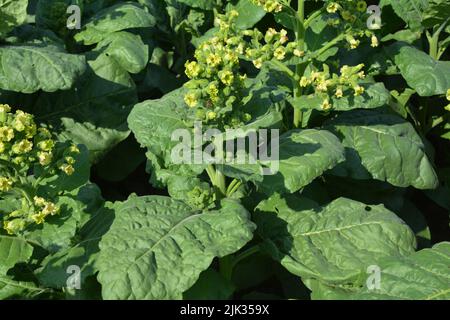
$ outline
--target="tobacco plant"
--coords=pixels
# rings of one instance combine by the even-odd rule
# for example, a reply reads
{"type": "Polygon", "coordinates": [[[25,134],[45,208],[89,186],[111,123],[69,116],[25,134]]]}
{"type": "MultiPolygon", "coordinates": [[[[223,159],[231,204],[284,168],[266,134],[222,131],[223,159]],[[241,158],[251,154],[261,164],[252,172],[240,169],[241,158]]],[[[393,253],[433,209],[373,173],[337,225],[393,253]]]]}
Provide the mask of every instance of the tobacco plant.
{"type": "Polygon", "coordinates": [[[450,258],[448,211],[450,207],[448,140],[450,103],[449,20],[449,1],[384,0],[380,3],[358,0],[315,1],[249,0],[36,1],[27,7],[29,1],[0,2],[0,34],[0,156],[0,298],[101,299],[450,299],[448,262],[450,258]],[[221,151],[226,146],[239,146],[242,141],[266,155],[255,159],[249,150],[240,155],[249,162],[235,162],[235,154],[221,151]],[[81,30],[66,27],[66,8],[77,4],[84,16],[81,30]],[[123,183],[148,177],[149,184],[118,196],[123,183]],[[269,131],[263,140],[244,139],[269,131]],[[211,157],[202,157],[205,149],[213,150],[211,157]],[[182,154],[184,162],[173,156],[182,154]]]}

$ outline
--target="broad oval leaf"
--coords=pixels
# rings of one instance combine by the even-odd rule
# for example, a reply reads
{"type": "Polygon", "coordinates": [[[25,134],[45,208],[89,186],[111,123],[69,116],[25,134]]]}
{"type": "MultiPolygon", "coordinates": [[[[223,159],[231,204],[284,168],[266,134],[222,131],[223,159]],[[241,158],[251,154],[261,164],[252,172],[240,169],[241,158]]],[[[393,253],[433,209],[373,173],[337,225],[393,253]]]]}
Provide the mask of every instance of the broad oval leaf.
{"type": "Polygon", "coordinates": [[[0,0],[0,37],[2,37],[12,30],[12,28],[25,22],[27,16],[27,12],[28,0],[13,0],[15,1],[7,0],[0,0]]]}
{"type": "Polygon", "coordinates": [[[358,110],[342,114],[327,124],[326,128],[342,137],[343,143],[347,150],[347,162],[343,164],[346,174],[357,179],[366,179],[371,177],[364,174],[365,168],[375,179],[388,182],[395,186],[402,187],[412,186],[419,189],[432,189],[438,186],[438,178],[431,162],[428,158],[423,141],[410,123],[395,115],[366,110],[358,110]]]}
{"type": "Polygon", "coordinates": [[[40,47],[42,46],[2,46],[0,50],[0,89],[25,93],[33,93],[40,90],[51,92],[70,89],[78,78],[83,74],[86,68],[85,58],[83,56],[70,54],[61,51],[54,46],[40,47]]]}
{"type": "Polygon", "coordinates": [[[333,284],[353,282],[358,283],[366,273],[367,267],[377,263],[381,258],[389,256],[404,256],[413,253],[416,243],[414,234],[404,222],[383,206],[370,206],[345,198],[340,198],[323,207],[315,207],[309,199],[288,197],[282,198],[277,194],[258,205],[255,217],[259,233],[265,241],[265,245],[273,257],[278,260],[292,273],[305,278],[319,279],[333,284]]]}
{"type": "Polygon", "coordinates": [[[345,160],[344,149],[338,138],[328,131],[322,130],[308,129],[310,130],[292,130],[280,136],[279,143],[279,161],[266,163],[272,167],[277,162],[279,169],[275,175],[265,175],[263,181],[260,185],[264,190],[271,193],[275,191],[294,193],[307,185],[326,171],[331,169],[339,163],[345,160]]]}
{"type": "Polygon", "coordinates": [[[101,11],[96,15],[84,26],[82,31],[75,35],[76,40],[82,42],[86,45],[96,44],[114,32],[135,28],[142,28],[153,27],[156,23],[155,18],[146,11],[141,5],[130,2],[125,2],[112,6],[101,11]]]}
{"type": "Polygon", "coordinates": [[[5,273],[16,264],[20,262],[26,262],[31,256],[33,251],[33,247],[23,238],[0,235],[0,275],[5,273]]]}
{"type": "Polygon", "coordinates": [[[208,268],[214,257],[222,257],[241,249],[252,237],[252,233],[255,227],[249,219],[249,213],[239,204],[231,200],[223,200],[221,208],[215,211],[195,211],[185,204],[167,197],[150,196],[146,197],[133,197],[116,207],[116,217],[110,229],[100,242],[100,252],[97,264],[99,271],[98,279],[102,285],[102,294],[104,299],[181,299],[183,293],[195,283],[201,272],[208,268]]]}
{"type": "Polygon", "coordinates": [[[436,95],[444,95],[450,87],[450,61],[437,61],[435,60],[427,54],[413,47],[400,43],[396,43],[387,49],[389,54],[392,56],[402,75],[405,79],[410,87],[417,91],[418,95],[426,97],[436,95]]]}

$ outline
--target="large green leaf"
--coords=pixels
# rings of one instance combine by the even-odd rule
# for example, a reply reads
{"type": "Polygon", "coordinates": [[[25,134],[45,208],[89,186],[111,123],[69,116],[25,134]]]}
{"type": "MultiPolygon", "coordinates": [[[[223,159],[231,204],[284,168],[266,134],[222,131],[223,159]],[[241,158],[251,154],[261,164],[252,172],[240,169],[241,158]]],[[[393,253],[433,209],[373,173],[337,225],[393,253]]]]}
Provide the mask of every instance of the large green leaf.
{"type": "Polygon", "coordinates": [[[266,12],[261,7],[254,4],[249,0],[240,0],[232,9],[236,10],[239,14],[235,22],[237,27],[243,30],[251,28],[265,16],[266,12]]]}
{"type": "Polygon", "coordinates": [[[29,282],[16,281],[7,276],[0,275],[0,300],[16,296],[21,297],[25,296],[23,295],[30,292],[34,293],[38,293],[44,291],[41,289],[36,287],[33,283],[29,282]]]}
{"type": "Polygon", "coordinates": [[[99,270],[98,279],[102,285],[102,294],[104,299],[181,299],[183,293],[195,283],[202,271],[208,268],[214,257],[222,257],[237,251],[251,239],[254,226],[249,219],[249,213],[239,204],[231,200],[222,201],[222,207],[216,211],[194,211],[185,204],[166,197],[150,196],[140,198],[134,197],[116,207],[116,219],[110,229],[100,242],[100,253],[97,263],[99,270]]]}
{"type": "Polygon", "coordinates": [[[410,87],[417,91],[418,95],[426,97],[436,95],[444,95],[450,87],[450,61],[437,61],[435,60],[427,54],[411,46],[401,43],[397,43],[387,48],[388,52],[393,58],[401,73],[410,87]]]}
{"type": "Polygon", "coordinates": [[[322,130],[308,129],[310,130],[296,130],[290,131],[280,136],[279,143],[279,171],[274,175],[266,175],[260,187],[269,192],[280,191],[295,192],[312,182],[316,178],[339,163],[345,160],[344,149],[338,138],[328,131],[322,130]]]}
{"type": "Polygon", "coordinates": [[[28,0],[0,0],[0,37],[2,37],[8,33],[12,28],[25,22],[27,16],[27,12],[28,0]]]}
{"type": "Polygon", "coordinates": [[[33,251],[33,247],[23,238],[5,236],[0,234],[0,275],[5,274],[11,268],[16,264],[20,262],[26,262],[31,256],[33,251]]]}
{"type": "Polygon", "coordinates": [[[82,31],[75,35],[75,39],[82,42],[87,45],[97,43],[106,38],[112,33],[115,32],[135,28],[142,28],[153,27],[156,23],[155,18],[146,11],[143,7],[138,4],[130,2],[125,2],[112,6],[101,11],[97,14],[84,26],[82,31]]]}
{"type": "Polygon", "coordinates": [[[259,233],[265,241],[265,246],[274,258],[279,261],[291,272],[304,278],[320,279],[329,283],[338,284],[359,283],[362,279],[368,266],[376,264],[381,258],[391,256],[403,256],[413,253],[416,244],[414,234],[404,222],[383,206],[368,205],[345,198],[340,198],[323,207],[317,207],[308,199],[289,196],[282,199],[279,195],[275,195],[258,205],[255,217],[259,233]]]}
{"type": "Polygon", "coordinates": [[[419,251],[408,257],[393,257],[383,258],[379,263],[380,273],[380,287],[371,289],[366,286],[350,288],[335,287],[333,288],[320,283],[314,283],[312,297],[314,299],[349,299],[364,300],[368,299],[391,300],[450,300],[450,242],[443,242],[436,245],[432,248],[419,251]]]}
{"type": "Polygon", "coordinates": [[[80,144],[86,145],[89,150],[91,161],[97,161],[107,152],[126,138],[129,134],[126,118],[133,104],[137,102],[137,96],[134,82],[126,71],[112,58],[103,53],[94,60],[89,61],[89,68],[87,73],[82,77],[73,90],[56,92],[58,93],[40,95],[35,104],[33,111],[39,121],[49,123],[59,128],[61,139],[68,139],[80,144]]]}
{"type": "Polygon", "coordinates": [[[342,114],[327,124],[327,128],[342,137],[343,143],[347,150],[347,161],[343,165],[344,170],[338,175],[348,175],[357,179],[365,179],[369,178],[365,170],[369,172],[374,179],[388,182],[396,186],[403,187],[413,186],[419,189],[432,189],[438,186],[438,179],[431,162],[426,153],[424,143],[411,124],[398,116],[384,113],[366,110],[358,110],[342,114]]]}
{"type": "Polygon", "coordinates": [[[66,90],[71,88],[79,76],[83,74],[86,68],[85,60],[83,56],[79,55],[68,54],[62,51],[55,46],[6,46],[0,47],[0,89],[25,93],[32,93],[41,90],[49,92],[53,92],[59,90],[66,90]]]}
{"type": "Polygon", "coordinates": [[[197,8],[205,10],[212,10],[215,6],[216,1],[212,0],[178,0],[179,2],[187,5],[191,7],[197,8]]]}

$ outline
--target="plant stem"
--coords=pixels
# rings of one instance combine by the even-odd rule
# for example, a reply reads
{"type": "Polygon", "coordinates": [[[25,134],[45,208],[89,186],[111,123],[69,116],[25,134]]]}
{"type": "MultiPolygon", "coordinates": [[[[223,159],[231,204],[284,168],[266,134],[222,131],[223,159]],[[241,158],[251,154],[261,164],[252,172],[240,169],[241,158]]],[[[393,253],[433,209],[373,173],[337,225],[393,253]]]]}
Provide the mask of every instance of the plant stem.
{"type": "Polygon", "coordinates": [[[229,255],[230,256],[226,256],[219,259],[219,266],[220,274],[226,279],[230,281],[232,279],[233,267],[233,256],[229,255]]]}
{"type": "MultiPolygon", "coordinates": [[[[299,42],[301,47],[304,47],[305,29],[304,25],[305,19],[304,4],[304,0],[298,0],[297,20],[297,27],[295,33],[296,37],[296,41],[299,42]]],[[[295,78],[293,81],[294,98],[297,98],[301,96],[302,92],[299,81],[304,72],[304,67],[300,64],[296,66],[295,78]]],[[[303,120],[303,113],[301,109],[295,108],[294,111],[294,117],[293,123],[296,128],[301,127],[303,120]]]]}
{"type": "Polygon", "coordinates": [[[221,197],[226,196],[227,192],[225,177],[221,171],[220,170],[216,170],[213,165],[208,165],[207,169],[206,170],[211,181],[211,182],[218,192],[218,193],[221,197]]]}
{"type": "Polygon", "coordinates": [[[240,262],[250,256],[260,251],[260,249],[259,245],[255,245],[244,251],[236,256],[233,261],[233,268],[240,262]]]}

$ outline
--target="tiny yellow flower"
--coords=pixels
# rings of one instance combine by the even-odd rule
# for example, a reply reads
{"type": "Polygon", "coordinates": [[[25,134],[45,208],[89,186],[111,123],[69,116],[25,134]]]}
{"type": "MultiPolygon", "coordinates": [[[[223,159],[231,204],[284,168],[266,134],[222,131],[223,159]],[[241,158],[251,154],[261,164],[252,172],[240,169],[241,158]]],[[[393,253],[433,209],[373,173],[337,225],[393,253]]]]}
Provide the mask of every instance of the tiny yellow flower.
{"type": "Polygon", "coordinates": [[[285,58],[286,52],[284,48],[285,47],[279,47],[275,50],[274,55],[274,57],[278,60],[283,60],[285,58]]]}
{"type": "Polygon", "coordinates": [[[323,80],[321,81],[320,81],[316,88],[318,91],[322,92],[326,92],[328,88],[328,81],[324,80],[323,80]]]}
{"type": "Polygon", "coordinates": [[[24,139],[19,142],[14,144],[12,147],[12,149],[13,153],[18,154],[24,154],[29,152],[32,150],[33,144],[31,141],[27,140],[24,139]]]}
{"type": "Polygon", "coordinates": [[[379,42],[377,37],[374,35],[372,35],[371,40],[371,46],[374,47],[374,48],[379,46],[379,42]]]}
{"type": "Polygon", "coordinates": [[[448,111],[450,111],[450,104],[448,105],[444,108],[444,109],[448,111]]]}
{"type": "Polygon", "coordinates": [[[338,98],[342,98],[343,96],[343,92],[342,88],[337,88],[335,94],[336,97],[338,98]]]}
{"type": "Polygon", "coordinates": [[[364,1],[358,1],[356,6],[357,10],[357,11],[362,12],[366,12],[367,8],[367,3],[364,1]]]}
{"type": "Polygon", "coordinates": [[[213,67],[217,67],[222,61],[221,57],[217,54],[210,54],[206,59],[207,65],[213,67]]]}
{"type": "Polygon", "coordinates": [[[224,71],[219,72],[219,77],[223,84],[230,86],[233,82],[234,80],[234,76],[232,72],[228,70],[224,70],[224,71]]]}
{"type": "Polygon", "coordinates": [[[239,12],[235,10],[231,10],[229,13],[229,14],[231,18],[235,18],[239,16],[239,12]]]}
{"type": "Polygon", "coordinates": [[[192,62],[187,62],[185,66],[185,72],[188,77],[188,78],[192,79],[196,77],[200,74],[201,69],[197,62],[195,61],[190,61],[192,62]]]}
{"type": "Polygon", "coordinates": [[[217,115],[216,112],[211,111],[207,113],[207,117],[209,120],[213,120],[216,119],[217,115]]]}
{"type": "Polygon", "coordinates": [[[44,223],[46,215],[42,212],[39,212],[32,215],[31,214],[31,219],[37,224],[39,225],[44,223]]]}
{"type": "Polygon", "coordinates": [[[13,182],[9,179],[4,177],[0,177],[0,191],[4,192],[8,192],[12,187],[13,186],[13,182]]]}
{"type": "Polygon", "coordinates": [[[328,13],[336,13],[339,8],[340,7],[338,3],[334,2],[330,3],[329,3],[326,9],[328,13]]]}
{"type": "Polygon", "coordinates": [[[295,56],[299,57],[303,57],[305,54],[305,52],[298,49],[295,49],[293,53],[295,56]]]}
{"type": "Polygon", "coordinates": [[[354,87],[354,95],[357,96],[358,96],[364,93],[365,91],[364,87],[358,85],[354,87]]]}
{"type": "Polygon", "coordinates": [[[45,199],[41,197],[36,196],[33,198],[34,202],[35,205],[40,207],[44,207],[46,204],[47,203],[45,199]]]}
{"type": "Polygon", "coordinates": [[[14,133],[13,129],[9,128],[10,127],[2,126],[4,127],[0,127],[0,141],[8,142],[12,140],[14,137],[14,133]]]}
{"type": "Polygon", "coordinates": [[[38,143],[38,147],[40,150],[49,152],[50,151],[54,148],[55,144],[55,142],[53,140],[49,139],[47,140],[41,141],[38,143]]]}
{"type": "Polygon", "coordinates": [[[360,42],[361,41],[353,38],[352,37],[349,41],[349,42],[351,49],[355,49],[359,46],[360,42]]]}
{"type": "Polygon", "coordinates": [[[15,220],[8,221],[4,221],[4,229],[6,230],[9,235],[13,235],[21,231],[25,228],[25,221],[22,219],[13,219],[15,220]]]}
{"type": "Polygon", "coordinates": [[[51,202],[47,202],[42,210],[42,212],[45,216],[50,215],[56,215],[58,212],[59,214],[59,207],[55,205],[55,204],[51,202]]]}
{"type": "Polygon", "coordinates": [[[7,113],[11,111],[11,109],[9,105],[7,104],[0,104],[0,113],[7,113]]]}
{"type": "Polygon", "coordinates": [[[73,166],[68,164],[63,164],[60,168],[66,175],[71,176],[74,172],[75,170],[73,166]]]}
{"type": "Polygon", "coordinates": [[[303,76],[300,81],[300,86],[302,87],[306,87],[310,84],[310,80],[307,77],[303,76]]]}
{"type": "Polygon", "coordinates": [[[347,21],[352,20],[352,14],[348,11],[343,11],[342,14],[342,18],[347,21]]]}
{"type": "Polygon", "coordinates": [[[47,152],[39,152],[38,154],[38,158],[39,162],[42,166],[46,166],[50,164],[52,160],[53,157],[51,153],[47,152]]]}
{"type": "Polygon", "coordinates": [[[191,108],[196,107],[198,103],[198,99],[196,94],[191,92],[191,93],[186,94],[184,98],[185,103],[191,108]]]}
{"type": "Polygon", "coordinates": [[[255,68],[260,69],[261,69],[263,62],[261,58],[259,58],[253,61],[253,65],[255,66],[255,68]]]}
{"type": "Polygon", "coordinates": [[[364,71],[361,71],[358,73],[358,77],[361,79],[365,79],[366,76],[364,71]]]}
{"type": "Polygon", "coordinates": [[[288,40],[287,31],[284,29],[283,28],[280,32],[280,43],[283,44],[287,42],[288,42],[289,38],[288,40]]]}
{"type": "Polygon", "coordinates": [[[332,106],[328,99],[325,99],[322,104],[321,106],[322,110],[326,111],[330,110],[332,106]]]}
{"type": "Polygon", "coordinates": [[[67,156],[69,157],[65,157],[66,164],[67,163],[71,165],[74,165],[75,163],[75,159],[73,157],[67,156]]]}
{"type": "Polygon", "coordinates": [[[72,145],[69,149],[70,152],[74,154],[79,154],[80,152],[79,148],[75,145],[72,145]]]}

